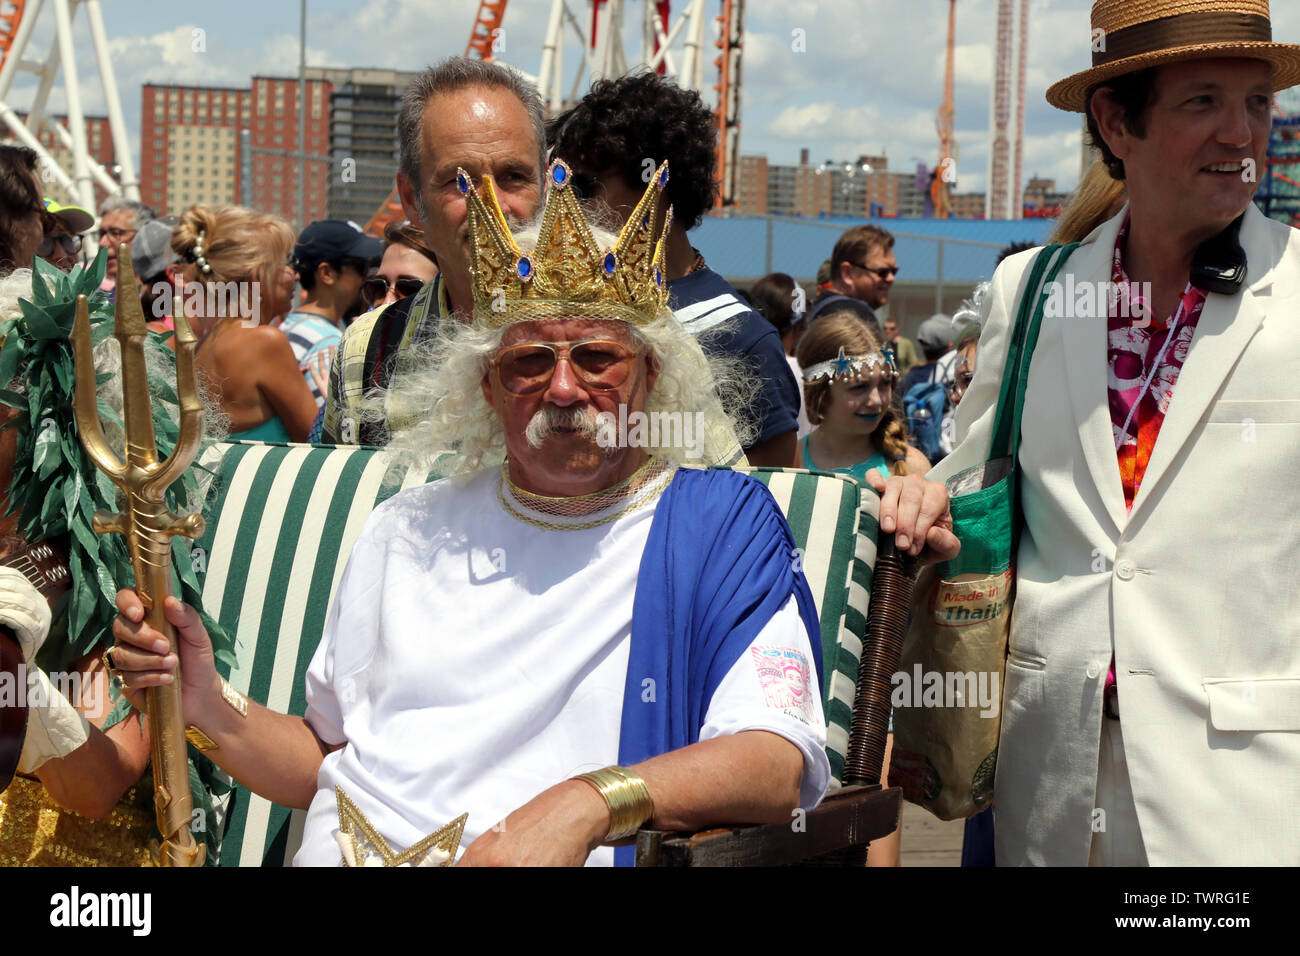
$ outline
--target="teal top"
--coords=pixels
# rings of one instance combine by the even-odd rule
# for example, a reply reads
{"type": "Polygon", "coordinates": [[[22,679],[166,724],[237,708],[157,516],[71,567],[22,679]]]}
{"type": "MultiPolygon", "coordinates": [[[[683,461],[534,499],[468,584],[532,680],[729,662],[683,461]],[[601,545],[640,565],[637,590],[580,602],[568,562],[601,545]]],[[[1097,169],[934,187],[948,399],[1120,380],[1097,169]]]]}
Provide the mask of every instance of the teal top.
{"type": "Polygon", "coordinates": [[[819,470],[850,475],[861,484],[867,484],[866,477],[867,471],[874,468],[885,479],[890,478],[889,464],[884,455],[878,451],[867,459],[849,467],[828,469],[821,469],[812,462],[809,452],[808,442],[809,437],[805,435],[801,442],[803,467],[814,470],[819,470]]]}
{"type": "Polygon", "coordinates": [[[281,420],[278,416],[274,416],[266,421],[246,431],[229,434],[229,440],[234,441],[290,442],[292,439],[281,420]]]}

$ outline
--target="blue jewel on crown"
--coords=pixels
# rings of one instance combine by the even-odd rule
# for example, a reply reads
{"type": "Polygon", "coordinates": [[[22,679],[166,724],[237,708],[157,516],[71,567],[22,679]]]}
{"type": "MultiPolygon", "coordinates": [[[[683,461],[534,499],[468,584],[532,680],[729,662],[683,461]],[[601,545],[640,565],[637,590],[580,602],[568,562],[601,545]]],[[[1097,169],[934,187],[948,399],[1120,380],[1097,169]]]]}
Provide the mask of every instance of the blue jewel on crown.
{"type": "Polygon", "coordinates": [[[660,189],[664,188],[668,181],[668,170],[665,166],[662,170],[658,178],[658,185],[660,189]]]}
{"type": "Polygon", "coordinates": [[[464,172],[458,172],[457,177],[457,183],[459,191],[463,194],[467,194],[470,187],[470,183],[468,178],[464,172]]]}
{"type": "Polygon", "coordinates": [[[654,269],[654,280],[657,286],[663,286],[663,277],[660,269],[657,265],[654,269]]]}
{"type": "Polygon", "coordinates": [[[522,281],[527,282],[531,279],[533,268],[531,260],[527,255],[520,257],[517,261],[516,266],[516,270],[519,277],[522,281]]]}
{"type": "Polygon", "coordinates": [[[617,259],[613,251],[609,251],[605,256],[603,262],[603,273],[606,279],[612,278],[617,266],[617,259]]]}
{"type": "Polygon", "coordinates": [[[552,165],[551,172],[551,177],[554,184],[558,187],[563,187],[570,181],[570,172],[568,166],[562,161],[558,160],[552,165]]]}

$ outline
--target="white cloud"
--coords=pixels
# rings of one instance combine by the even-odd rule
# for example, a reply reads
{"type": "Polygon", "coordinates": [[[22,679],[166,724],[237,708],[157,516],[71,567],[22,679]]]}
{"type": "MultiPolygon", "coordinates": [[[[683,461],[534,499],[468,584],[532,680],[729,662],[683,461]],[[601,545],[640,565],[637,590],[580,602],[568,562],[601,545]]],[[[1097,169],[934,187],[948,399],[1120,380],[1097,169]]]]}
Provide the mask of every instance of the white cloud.
{"type": "Polygon", "coordinates": [[[958,44],[954,51],[954,79],[956,84],[964,85],[990,86],[993,80],[993,45],[990,43],[958,44]]]}
{"type": "Polygon", "coordinates": [[[831,101],[824,101],[805,105],[786,107],[768,126],[768,131],[773,135],[795,140],[825,140],[845,142],[859,137],[863,129],[873,127],[878,123],[879,111],[872,105],[845,108],[831,101]]]}

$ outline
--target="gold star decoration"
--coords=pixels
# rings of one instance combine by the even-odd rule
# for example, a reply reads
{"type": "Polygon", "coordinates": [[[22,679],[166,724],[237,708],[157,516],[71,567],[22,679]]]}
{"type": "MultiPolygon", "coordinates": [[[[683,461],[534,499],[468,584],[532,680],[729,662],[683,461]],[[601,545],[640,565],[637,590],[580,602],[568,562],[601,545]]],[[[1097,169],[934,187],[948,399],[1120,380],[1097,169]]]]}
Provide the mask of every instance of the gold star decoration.
{"type": "Polygon", "coordinates": [[[335,787],[339,818],[339,832],[336,837],[343,855],[344,867],[402,866],[419,867],[452,865],[461,840],[468,814],[463,814],[402,852],[397,853],[341,788],[335,787]]]}

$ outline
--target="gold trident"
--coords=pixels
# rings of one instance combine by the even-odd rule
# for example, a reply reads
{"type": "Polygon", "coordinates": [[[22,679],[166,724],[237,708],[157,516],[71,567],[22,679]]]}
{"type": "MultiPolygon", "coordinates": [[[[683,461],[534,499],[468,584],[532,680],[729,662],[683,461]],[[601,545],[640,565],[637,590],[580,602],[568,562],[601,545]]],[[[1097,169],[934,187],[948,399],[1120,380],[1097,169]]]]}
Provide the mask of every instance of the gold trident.
{"type": "MultiPolygon", "coordinates": [[[[166,637],[172,654],[178,654],[176,634],[164,615],[163,604],[171,592],[170,538],[176,534],[198,539],[205,527],[201,515],[177,517],[165,506],[165,492],[187,469],[199,449],[203,410],[193,364],[197,342],[176,296],[174,312],[180,427],[176,448],[165,462],[158,461],[144,351],[147,330],[136,287],[129,242],[119,247],[114,335],[121,345],[126,462],[122,461],[106,439],[99,419],[87,298],[78,296],[73,334],[76,380],[74,407],[81,443],[94,463],[123,493],[127,502],[123,513],[97,512],[92,519],[96,533],[120,532],[127,538],[137,590],[147,613],[147,623],[166,637]]],[[[181,674],[178,666],[171,684],[146,689],[146,710],[151,722],[151,752],[158,828],[163,837],[159,853],[162,866],[202,866],[206,847],[197,844],[192,829],[192,801],[181,697],[181,674]]]]}

